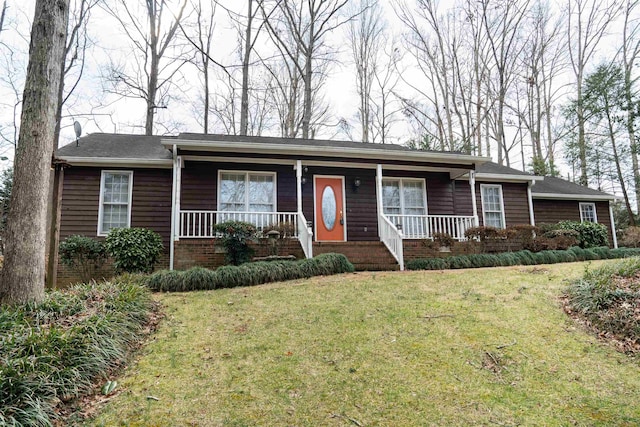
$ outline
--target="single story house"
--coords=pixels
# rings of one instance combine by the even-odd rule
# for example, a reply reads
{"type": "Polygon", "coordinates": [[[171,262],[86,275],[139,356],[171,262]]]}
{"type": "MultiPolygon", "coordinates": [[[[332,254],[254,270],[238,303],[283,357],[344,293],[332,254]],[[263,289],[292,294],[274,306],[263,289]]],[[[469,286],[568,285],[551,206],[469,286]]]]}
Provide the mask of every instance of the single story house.
{"type": "MultiPolygon", "coordinates": [[[[360,269],[403,268],[405,258],[415,253],[421,241],[441,232],[463,241],[466,229],[479,225],[507,226],[565,219],[578,219],[603,222],[615,236],[611,212],[607,207],[613,196],[559,180],[536,176],[492,163],[489,158],[451,152],[412,150],[402,146],[339,141],[182,133],[171,137],[114,134],[90,134],[57,150],[54,157],[56,195],[54,199],[54,243],[76,234],[101,238],[115,227],[148,227],[162,235],[167,253],[160,267],[181,269],[196,265],[214,267],[222,258],[213,244],[213,224],[227,220],[240,220],[254,223],[260,229],[276,225],[288,230],[287,251],[306,257],[329,251],[345,253],[360,269]]],[[[60,265],[60,280],[71,279],[60,265]]]]}

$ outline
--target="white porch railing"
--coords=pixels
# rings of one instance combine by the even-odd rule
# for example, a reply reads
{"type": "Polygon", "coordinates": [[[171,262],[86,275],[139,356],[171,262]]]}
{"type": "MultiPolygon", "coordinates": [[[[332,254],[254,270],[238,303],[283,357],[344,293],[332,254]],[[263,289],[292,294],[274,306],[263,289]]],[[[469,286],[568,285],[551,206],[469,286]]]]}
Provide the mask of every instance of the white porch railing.
{"type": "MultiPolygon", "coordinates": [[[[298,217],[298,213],[294,212],[245,212],[211,211],[180,210],[178,234],[179,238],[213,238],[216,234],[212,228],[215,224],[227,221],[241,221],[253,224],[261,231],[266,228],[277,226],[281,231],[286,230],[284,237],[292,237],[297,238],[299,233],[298,217]]],[[[306,220],[303,225],[306,227],[306,220]]]]}
{"type": "Polygon", "coordinates": [[[404,266],[402,233],[398,229],[386,216],[380,215],[379,221],[380,227],[379,233],[380,235],[380,239],[385,245],[397,261],[401,271],[404,270],[404,266]]]}
{"type": "Polygon", "coordinates": [[[475,220],[473,216],[434,215],[405,215],[385,214],[391,223],[401,228],[404,239],[419,239],[432,238],[434,233],[446,233],[456,240],[461,241],[466,240],[465,234],[466,230],[475,226],[475,220]]]}
{"type": "Polygon", "coordinates": [[[303,213],[299,211],[297,221],[297,236],[299,240],[305,255],[308,259],[313,257],[313,233],[310,227],[308,227],[306,218],[305,218],[303,213]]]}

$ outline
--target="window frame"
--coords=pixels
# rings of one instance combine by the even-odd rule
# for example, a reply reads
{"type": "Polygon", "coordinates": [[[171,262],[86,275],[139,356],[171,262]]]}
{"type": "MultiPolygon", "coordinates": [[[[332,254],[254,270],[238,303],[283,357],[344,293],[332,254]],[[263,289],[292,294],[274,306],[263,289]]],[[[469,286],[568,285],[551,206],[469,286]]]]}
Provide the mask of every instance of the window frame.
{"type": "MultiPolygon", "coordinates": [[[[504,202],[503,189],[501,184],[480,184],[480,189],[482,210],[483,222],[483,226],[488,226],[486,220],[486,215],[487,211],[485,206],[484,188],[498,188],[499,192],[501,211],[500,209],[502,225],[499,229],[505,229],[506,227],[505,206],[504,202]]],[[[496,211],[488,211],[489,212],[498,212],[496,211]]]]}
{"type": "Polygon", "coordinates": [[[399,177],[386,176],[382,178],[382,186],[381,191],[383,192],[382,196],[381,194],[383,214],[386,215],[396,215],[405,216],[410,214],[405,213],[404,186],[404,181],[422,182],[422,192],[424,204],[423,209],[424,207],[424,216],[428,215],[428,205],[426,183],[426,178],[399,177]],[[387,214],[384,212],[385,208],[384,201],[384,190],[383,190],[385,181],[399,181],[400,203],[400,214],[387,214]]]}
{"type": "Polygon", "coordinates": [[[590,222],[592,221],[585,220],[583,213],[583,209],[582,211],[583,206],[589,206],[593,207],[593,215],[594,219],[593,223],[598,223],[597,213],[596,204],[593,202],[579,202],[579,208],[580,218],[581,222],[590,222]]]}
{"type": "Polygon", "coordinates": [[[277,185],[277,173],[270,171],[261,171],[239,170],[218,170],[217,191],[217,199],[216,208],[217,212],[251,212],[249,209],[250,204],[249,195],[249,190],[250,176],[253,175],[272,176],[273,180],[273,209],[271,212],[275,213],[278,212],[277,185]],[[244,202],[245,206],[243,211],[223,211],[220,209],[221,205],[221,188],[222,174],[245,174],[245,191],[244,202]]]}
{"type": "Polygon", "coordinates": [[[127,223],[125,228],[131,228],[132,205],[133,185],[133,170],[102,170],[101,173],[100,183],[99,206],[98,218],[97,235],[104,237],[108,235],[108,232],[104,232],[103,228],[104,212],[104,195],[106,174],[110,174],[129,175],[127,210],[127,223]]]}

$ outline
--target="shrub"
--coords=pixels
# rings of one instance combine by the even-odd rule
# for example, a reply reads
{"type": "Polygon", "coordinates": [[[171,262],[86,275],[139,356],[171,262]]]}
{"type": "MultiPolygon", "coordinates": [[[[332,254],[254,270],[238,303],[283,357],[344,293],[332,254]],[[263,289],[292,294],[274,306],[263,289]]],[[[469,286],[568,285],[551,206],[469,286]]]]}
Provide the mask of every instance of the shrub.
{"type": "Polygon", "coordinates": [[[103,243],[86,236],[74,235],[66,238],[59,246],[60,261],[78,273],[83,281],[87,282],[94,278],[97,270],[99,270],[104,263],[107,257],[107,252],[103,243]]]}
{"type": "Polygon", "coordinates": [[[114,261],[114,266],[117,272],[140,273],[150,273],[158,260],[163,250],[163,246],[161,236],[157,233],[151,230],[143,228],[117,228],[111,230],[105,240],[107,251],[114,261]]]}
{"type": "Polygon", "coordinates": [[[455,241],[451,235],[447,233],[444,233],[438,232],[433,234],[433,241],[437,243],[440,247],[450,247],[454,245],[455,241]]]}
{"type": "Polygon", "coordinates": [[[233,265],[238,265],[250,261],[254,251],[249,247],[247,242],[255,237],[256,233],[256,227],[249,223],[238,221],[227,221],[215,225],[214,230],[221,235],[221,241],[226,250],[226,261],[233,265]]]}
{"type": "Polygon", "coordinates": [[[408,261],[404,266],[409,270],[443,270],[449,268],[448,264],[446,260],[441,258],[426,258],[422,259],[416,259],[408,261]]]}
{"type": "Polygon", "coordinates": [[[622,237],[620,243],[624,246],[629,247],[633,247],[635,248],[640,247],[640,227],[636,226],[630,226],[622,232],[622,237]]]}
{"type": "Polygon", "coordinates": [[[239,266],[222,266],[215,270],[210,270],[199,267],[184,271],[169,271],[165,270],[156,272],[146,280],[146,285],[154,291],[169,292],[216,289],[221,288],[231,288],[241,286],[249,286],[272,282],[304,278],[320,275],[329,275],[350,272],[354,272],[354,267],[344,255],[330,253],[318,255],[314,258],[294,262],[288,261],[281,261],[246,263],[239,266]]]}
{"type": "Polygon", "coordinates": [[[578,245],[583,248],[588,248],[600,246],[604,246],[608,244],[608,235],[606,227],[604,225],[595,223],[587,222],[566,221],[562,221],[557,224],[557,228],[563,230],[572,230],[578,233],[578,245]]]}
{"type": "Polygon", "coordinates": [[[470,239],[479,240],[480,242],[484,242],[488,240],[493,240],[498,239],[502,237],[500,230],[494,227],[488,226],[469,227],[465,232],[465,238],[470,239]]]}
{"type": "Polygon", "coordinates": [[[0,377],[0,425],[31,426],[64,425],[59,418],[61,403],[80,397],[93,389],[98,379],[105,377],[109,371],[122,365],[130,353],[143,338],[145,325],[153,306],[148,290],[139,285],[127,283],[95,283],[90,285],[78,285],[66,291],[47,293],[42,303],[0,308],[0,341],[2,345],[0,377]]]}

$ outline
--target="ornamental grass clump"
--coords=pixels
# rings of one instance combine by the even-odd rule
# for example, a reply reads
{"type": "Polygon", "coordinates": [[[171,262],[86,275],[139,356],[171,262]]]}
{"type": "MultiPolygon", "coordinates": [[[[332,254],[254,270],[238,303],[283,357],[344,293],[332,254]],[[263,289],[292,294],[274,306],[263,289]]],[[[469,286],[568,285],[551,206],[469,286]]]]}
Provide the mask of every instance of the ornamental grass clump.
{"type": "Polygon", "coordinates": [[[296,262],[286,261],[280,261],[245,263],[239,266],[222,266],[213,271],[199,267],[184,271],[159,271],[146,278],[145,283],[152,291],[167,292],[176,292],[200,290],[208,290],[246,286],[252,286],[266,283],[298,279],[321,275],[328,275],[353,272],[354,267],[343,254],[322,254],[314,258],[302,260],[296,262]]]}
{"type": "Polygon", "coordinates": [[[124,363],[132,348],[136,348],[145,333],[143,329],[154,307],[147,289],[137,284],[125,283],[93,283],[89,285],[78,285],[63,292],[49,292],[42,303],[15,307],[0,307],[0,418],[0,425],[29,426],[50,426],[60,422],[60,406],[91,391],[98,380],[124,363]]]}
{"type": "Polygon", "coordinates": [[[592,271],[586,271],[582,278],[575,281],[567,288],[565,309],[570,314],[575,315],[583,319],[603,337],[613,338],[619,349],[636,352],[640,351],[640,318],[638,314],[640,310],[640,258],[632,258],[618,263],[605,266],[592,271]]]}

